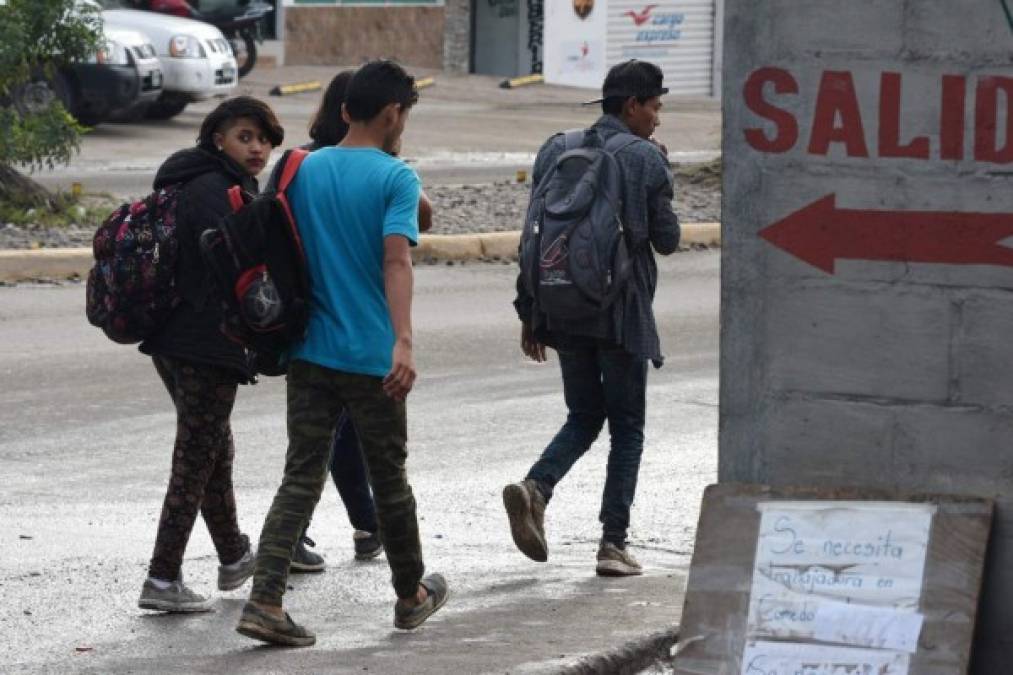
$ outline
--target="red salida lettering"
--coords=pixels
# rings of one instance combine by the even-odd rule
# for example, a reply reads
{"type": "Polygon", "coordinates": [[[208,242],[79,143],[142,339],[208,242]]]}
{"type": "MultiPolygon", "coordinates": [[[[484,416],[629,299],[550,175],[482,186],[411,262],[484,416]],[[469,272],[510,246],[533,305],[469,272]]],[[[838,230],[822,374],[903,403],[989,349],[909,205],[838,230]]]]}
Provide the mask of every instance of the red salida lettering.
{"type": "Polygon", "coordinates": [[[919,136],[902,146],[900,142],[901,98],[901,87],[902,77],[900,73],[886,72],[881,74],[879,110],[879,142],[878,151],[880,157],[928,159],[930,154],[930,143],[928,136],[919,136]]]}
{"type": "Polygon", "coordinates": [[[941,110],[940,127],[940,157],[945,160],[962,160],[964,156],[964,138],[966,95],[966,80],[964,76],[947,75],[942,78],[941,110]]]}
{"type": "Polygon", "coordinates": [[[753,113],[774,123],[776,132],[773,138],[768,138],[762,128],[748,128],[744,131],[746,140],[752,147],[761,152],[774,153],[784,153],[791,149],[797,141],[799,132],[797,120],[790,112],[769,103],[763,99],[763,90],[767,83],[773,84],[774,92],[778,94],[797,94],[799,90],[798,84],[794,77],[784,69],[769,67],[754,71],[744,85],[744,99],[746,104],[753,113]]]}
{"type": "Polygon", "coordinates": [[[851,157],[869,157],[860,111],[851,73],[844,71],[825,71],[822,76],[817,98],[809,147],[810,154],[827,155],[832,142],[844,142],[847,155],[851,157]],[[841,124],[836,124],[839,115],[841,124]]]}
{"type": "Polygon", "coordinates": [[[975,126],[975,160],[1003,164],[1013,162],[1013,117],[1010,113],[1010,108],[1013,104],[1013,78],[1000,76],[982,77],[978,83],[976,101],[975,126]],[[1000,90],[1005,94],[1007,112],[1006,117],[1005,144],[1002,148],[997,147],[998,139],[997,122],[1000,90]]]}
{"type": "MultiPolygon", "coordinates": [[[[868,158],[869,154],[862,115],[852,73],[845,71],[823,71],[816,94],[807,150],[809,154],[827,156],[833,143],[841,143],[848,158],[868,158]]],[[[765,153],[785,153],[796,147],[800,134],[799,121],[792,112],[769,101],[774,95],[799,95],[799,81],[787,69],[765,66],[751,73],[743,87],[744,103],[753,114],[773,124],[773,128],[750,127],[744,129],[745,140],[752,148],[765,153]]],[[[977,78],[974,106],[973,160],[998,164],[1013,164],[1013,77],[984,75],[977,78]]],[[[927,160],[932,159],[933,135],[922,134],[905,141],[903,131],[902,88],[903,74],[888,71],[880,74],[876,149],[878,157],[927,160]]],[[[951,74],[940,76],[938,159],[957,162],[966,158],[968,76],[951,74]]]]}

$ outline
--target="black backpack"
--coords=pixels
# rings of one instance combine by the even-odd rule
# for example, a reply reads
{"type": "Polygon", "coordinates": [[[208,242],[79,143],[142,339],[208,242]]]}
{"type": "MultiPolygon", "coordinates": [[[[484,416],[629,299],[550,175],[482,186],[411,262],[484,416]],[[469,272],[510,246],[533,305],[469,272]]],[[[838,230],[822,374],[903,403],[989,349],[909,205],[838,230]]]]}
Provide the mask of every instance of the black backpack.
{"type": "Polygon", "coordinates": [[[608,311],[624,287],[630,275],[631,259],[621,218],[623,189],[622,172],[614,154],[638,140],[636,136],[626,133],[615,134],[603,144],[588,145],[588,137],[598,135],[595,131],[572,130],[564,133],[565,149],[536,187],[532,195],[520,241],[519,256],[522,279],[538,310],[553,319],[582,321],[596,318],[608,311]]]}
{"type": "Polygon", "coordinates": [[[286,370],[282,357],[291,344],[304,336],[309,314],[309,282],[302,242],[285,193],[302,162],[309,153],[301,148],[286,151],[280,160],[281,177],[276,188],[253,197],[235,185],[228,192],[234,212],[223,218],[217,227],[206,230],[200,237],[200,250],[223,304],[222,332],[256,354],[256,370],[263,375],[280,375],[286,370]]]}

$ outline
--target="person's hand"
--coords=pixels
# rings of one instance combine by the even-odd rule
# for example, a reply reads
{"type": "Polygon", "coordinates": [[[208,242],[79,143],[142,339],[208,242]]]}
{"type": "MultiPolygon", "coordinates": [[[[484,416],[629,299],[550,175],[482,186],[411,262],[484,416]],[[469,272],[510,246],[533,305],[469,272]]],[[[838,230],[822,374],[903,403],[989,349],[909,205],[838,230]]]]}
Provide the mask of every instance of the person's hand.
{"type": "Polygon", "coordinates": [[[383,381],[384,392],[390,397],[398,401],[404,401],[411,390],[417,375],[414,362],[411,342],[399,339],[395,344],[392,354],[392,368],[383,381]]]}
{"type": "Polygon", "coordinates": [[[533,360],[540,363],[546,361],[546,356],[545,345],[537,341],[534,337],[530,323],[523,321],[521,335],[521,349],[524,354],[533,360]]]}
{"type": "Polygon", "coordinates": [[[420,232],[425,232],[431,229],[433,223],[432,221],[433,213],[432,204],[427,194],[424,191],[420,193],[418,216],[419,228],[420,232]]]}

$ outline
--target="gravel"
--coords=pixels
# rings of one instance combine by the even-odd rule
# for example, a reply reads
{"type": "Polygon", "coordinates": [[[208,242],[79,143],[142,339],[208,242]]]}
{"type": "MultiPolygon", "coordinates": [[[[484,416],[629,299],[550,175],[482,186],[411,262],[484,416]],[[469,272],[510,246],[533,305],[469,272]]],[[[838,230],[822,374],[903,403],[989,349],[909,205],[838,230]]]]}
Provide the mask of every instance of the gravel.
{"type": "MultiPolygon", "coordinates": [[[[489,184],[426,186],[426,191],[434,205],[434,221],[433,234],[460,234],[517,230],[521,228],[530,190],[530,183],[500,182],[489,184]]],[[[720,216],[721,179],[719,160],[709,163],[676,166],[676,210],[681,222],[719,222],[720,216]]],[[[26,249],[72,247],[89,247],[98,223],[56,227],[4,224],[0,222],[0,249],[26,249]]]]}

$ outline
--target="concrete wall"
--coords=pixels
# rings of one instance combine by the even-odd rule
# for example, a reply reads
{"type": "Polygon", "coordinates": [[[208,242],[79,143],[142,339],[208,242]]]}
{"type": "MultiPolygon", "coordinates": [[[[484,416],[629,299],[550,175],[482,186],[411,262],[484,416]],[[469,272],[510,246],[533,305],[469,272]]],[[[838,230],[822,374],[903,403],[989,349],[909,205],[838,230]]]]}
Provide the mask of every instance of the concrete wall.
{"type": "Polygon", "coordinates": [[[456,74],[465,74],[470,71],[471,55],[472,15],[472,0],[446,0],[445,9],[443,67],[446,72],[456,74]]]}
{"type": "Polygon", "coordinates": [[[814,0],[725,0],[723,93],[724,113],[724,163],[720,479],[774,484],[861,485],[998,497],[999,511],[992,539],[974,673],[1007,673],[1013,657],[1013,505],[1013,252],[996,243],[1013,235],[1013,127],[1009,110],[1013,102],[1013,34],[999,2],[932,0],[909,2],[814,0]]]}
{"type": "Polygon", "coordinates": [[[409,66],[442,68],[444,59],[444,6],[418,7],[403,6],[371,7],[352,6],[348,7],[285,7],[285,63],[290,64],[348,65],[376,58],[390,58],[409,66]]]}

